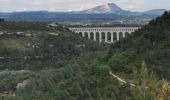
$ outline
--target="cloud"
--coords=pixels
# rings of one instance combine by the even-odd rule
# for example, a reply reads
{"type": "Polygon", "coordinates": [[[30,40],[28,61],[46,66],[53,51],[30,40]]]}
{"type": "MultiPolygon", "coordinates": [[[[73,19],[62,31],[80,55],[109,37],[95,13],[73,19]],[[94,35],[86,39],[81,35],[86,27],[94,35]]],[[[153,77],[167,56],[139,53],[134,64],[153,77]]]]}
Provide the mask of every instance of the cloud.
{"type": "Polygon", "coordinates": [[[148,9],[145,7],[148,7],[143,5],[147,5],[145,1],[146,0],[128,0],[128,3],[127,0],[121,0],[120,5],[122,5],[122,9],[123,8],[127,10],[131,10],[136,11],[134,10],[140,11],[138,10],[148,9]]]}

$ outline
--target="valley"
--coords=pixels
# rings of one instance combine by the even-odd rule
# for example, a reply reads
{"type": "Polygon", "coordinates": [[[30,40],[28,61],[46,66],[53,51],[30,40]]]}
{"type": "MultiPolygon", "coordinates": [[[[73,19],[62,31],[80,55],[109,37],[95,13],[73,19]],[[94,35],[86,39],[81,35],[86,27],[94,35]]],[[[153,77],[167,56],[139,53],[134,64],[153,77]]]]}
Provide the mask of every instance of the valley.
{"type": "MultiPolygon", "coordinates": [[[[83,100],[87,99],[96,100],[102,99],[107,100],[122,100],[125,98],[139,100],[146,100],[155,99],[157,96],[162,98],[160,91],[163,85],[169,84],[170,77],[169,60],[169,51],[170,13],[166,11],[162,16],[150,21],[149,24],[134,32],[130,35],[112,44],[102,43],[93,40],[87,39],[70,31],[67,27],[63,27],[61,24],[56,24],[55,27],[49,27],[49,22],[16,22],[6,21],[1,24],[1,31],[6,33],[0,35],[0,56],[4,59],[0,59],[0,71],[1,69],[0,78],[0,88],[1,98],[5,100],[69,100],[83,100]],[[16,88],[19,84],[20,86],[23,81],[24,87],[16,88]],[[138,86],[143,91],[142,93],[134,86],[138,86]]],[[[162,97],[164,98],[168,98],[168,93],[162,97]]]]}
{"type": "MultiPolygon", "coordinates": [[[[166,9],[153,9],[145,11],[136,12],[130,10],[124,9],[113,3],[107,3],[109,4],[99,5],[89,8],[77,11],[56,12],[40,10],[37,11],[25,10],[10,12],[0,12],[0,100],[170,100],[170,43],[170,11],[166,11],[166,9]]],[[[25,2],[31,7],[38,5],[36,8],[41,7],[40,0],[37,4],[29,4],[29,2],[25,2]]],[[[42,7],[47,9],[49,6],[47,2],[47,6],[42,7]]],[[[55,0],[49,5],[52,7],[55,0]]],[[[17,6],[22,6],[18,4],[17,6]]],[[[64,5],[71,6],[66,4],[64,5]]]]}

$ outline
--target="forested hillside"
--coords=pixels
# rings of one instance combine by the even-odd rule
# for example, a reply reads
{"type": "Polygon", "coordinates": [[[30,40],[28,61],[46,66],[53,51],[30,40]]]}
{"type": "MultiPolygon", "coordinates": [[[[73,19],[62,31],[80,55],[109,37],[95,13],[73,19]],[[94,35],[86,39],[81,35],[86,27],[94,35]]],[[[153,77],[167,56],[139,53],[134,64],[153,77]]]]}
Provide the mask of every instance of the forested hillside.
{"type": "Polygon", "coordinates": [[[36,22],[3,22],[1,26],[1,31],[2,29],[5,33],[0,36],[0,57],[2,58],[0,64],[0,69],[21,69],[19,70],[28,69],[32,69],[55,68],[61,67],[69,63],[65,63],[76,59],[80,60],[84,59],[82,60],[89,59],[85,57],[87,57],[92,54],[95,54],[96,51],[105,51],[107,47],[100,45],[96,42],[91,41],[83,38],[69,31],[68,30],[68,29],[63,27],[59,25],[55,27],[48,27],[48,23],[36,22]]]}
{"type": "Polygon", "coordinates": [[[0,35],[0,70],[1,68],[0,77],[0,94],[2,99],[9,100],[154,100],[160,98],[167,99],[169,94],[164,92],[162,85],[164,86],[166,92],[166,82],[161,79],[170,80],[170,61],[170,52],[169,54],[170,46],[170,12],[165,12],[162,16],[152,21],[146,26],[124,39],[110,46],[105,44],[100,44],[83,38],[72,33],[66,28],[59,25],[56,27],[46,27],[48,23],[35,22],[37,23],[29,22],[6,22],[1,24],[1,29],[4,31],[24,31],[24,34],[6,34],[0,35]],[[126,82],[120,82],[123,78],[126,82]]]}
{"type": "Polygon", "coordinates": [[[170,80],[170,62],[169,64],[170,56],[170,14],[169,12],[165,12],[162,16],[157,18],[154,20],[150,21],[149,25],[147,25],[141,29],[137,31],[124,40],[120,41],[113,45],[108,54],[105,58],[106,62],[110,67],[113,71],[125,72],[129,73],[132,72],[133,68],[139,66],[141,61],[145,61],[149,67],[150,72],[158,73],[157,74],[158,76],[162,78],[166,78],[166,79],[170,80]]]}

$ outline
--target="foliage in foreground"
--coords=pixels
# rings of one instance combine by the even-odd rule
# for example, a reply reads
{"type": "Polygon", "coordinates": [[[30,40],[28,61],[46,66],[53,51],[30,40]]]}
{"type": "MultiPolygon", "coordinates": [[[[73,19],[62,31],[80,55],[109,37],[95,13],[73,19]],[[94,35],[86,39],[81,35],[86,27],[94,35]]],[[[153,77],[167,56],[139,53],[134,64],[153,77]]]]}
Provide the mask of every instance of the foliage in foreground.
{"type": "Polygon", "coordinates": [[[163,84],[163,81],[161,81],[156,77],[152,74],[149,74],[146,67],[145,63],[142,64],[141,69],[138,73],[134,73],[134,77],[132,81],[135,85],[134,87],[131,86],[127,84],[120,84],[117,80],[112,78],[109,74],[108,71],[109,73],[110,68],[106,66],[95,66],[95,64],[90,66],[85,69],[80,67],[77,63],[75,63],[69,67],[59,68],[61,69],[55,69],[45,70],[41,71],[29,80],[29,82],[25,88],[21,88],[16,91],[16,96],[14,97],[11,96],[3,98],[6,100],[102,100],[100,99],[107,100],[124,100],[126,97],[126,100],[153,100],[157,98],[163,84]]]}

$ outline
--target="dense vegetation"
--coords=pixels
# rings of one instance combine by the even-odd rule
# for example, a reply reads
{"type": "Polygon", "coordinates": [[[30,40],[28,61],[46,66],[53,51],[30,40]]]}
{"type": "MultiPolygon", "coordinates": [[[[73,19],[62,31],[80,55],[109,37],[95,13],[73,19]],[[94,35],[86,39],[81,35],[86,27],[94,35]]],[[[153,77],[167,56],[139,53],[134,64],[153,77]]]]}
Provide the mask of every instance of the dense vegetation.
{"type": "Polygon", "coordinates": [[[3,31],[24,31],[24,34],[30,33],[30,36],[13,34],[5,34],[0,36],[0,68],[2,71],[6,69],[5,73],[9,72],[5,78],[4,74],[0,74],[1,78],[0,83],[1,94],[5,91],[12,91],[16,96],[8,95],[1,95],[1,98],[7,100],[126,100],[152,100],[157,98],[162,84],[163,84],[162,79],[170,80],[170,67],[169,69],[170,49],[170,12],[165,12],[162,16],[152,21],[146,26],[124,39],[112,45],[111,47],[105,44],[99,44],[93,41],[87,40],[72,33],[68,30],[59,25],[56,27],[46,27],[48,23],[36,22],[37,23],[29,22],[6,22],[1,25],[3,31]],[[118,80],[110,75],[109,72],[113,72],[122,77],[126,78],[128,84],[120,84],[118,80]],[[21,88],[16,88],[17,83],[25,81],[24,80],[28,81],[26,86],[21,88]],[[16,71],[12,72],[8,70],[25,70],[25,73],[16,71]],[[131,86],[129,82],[136,85],[131,86]],[[149,69],[147,72],[146,63],[149,69]]]}
{"type": "Polygon", "coordinates": [[[0,69],[13,69],[11,70],[18,69],[22,70],[25,69],[34,69],[52,68],[56,68],[61,67],[76,59],[83,61],[87,59],[87,60],[90,58],[85,58],[91,55],[101,51],[102,52],[107,49],[103,46],[97,43],[90,41],[78,36],[73,33],[69,32],[68,29],[62,27],[62,26],[58,25],[57,27],[53,28],[48,27],[47,23],[35,22],[37,23],[29,22],[8,22],[1,24],[2,28],[0,29],[8,31],[6,34],[1,35],[0,38],[0,56],[5,58],[1,60],[0,65],[0,69]],[[14,33],[20,31],[25,33],[23,33],[19,35],[14,33]],[[26,35],[29,34],[29,36],[26,35]]]}
{"type": "Polygon", "coordinates": [[[170,37],[170,13],[166,12],[162,16],[157,18],[157,19],[150,21],[149,25],[148,25],[137,31],[131,35],[127,38],[113,45],[105,59],[110,67],[115,71],[127,72],[131,72],[133,68],[132,66],[136,66],[136,67],[140,65],[141,60],[144,60],[148,64],[150,71],[156,72],[159,76],[159,77],[168,78],[166,79],[170,80],[170,65],[169,61],[170,57],[170,51],[169,53],[170,47],[169,49],[170,43],[169,41],[170,37]]]}

